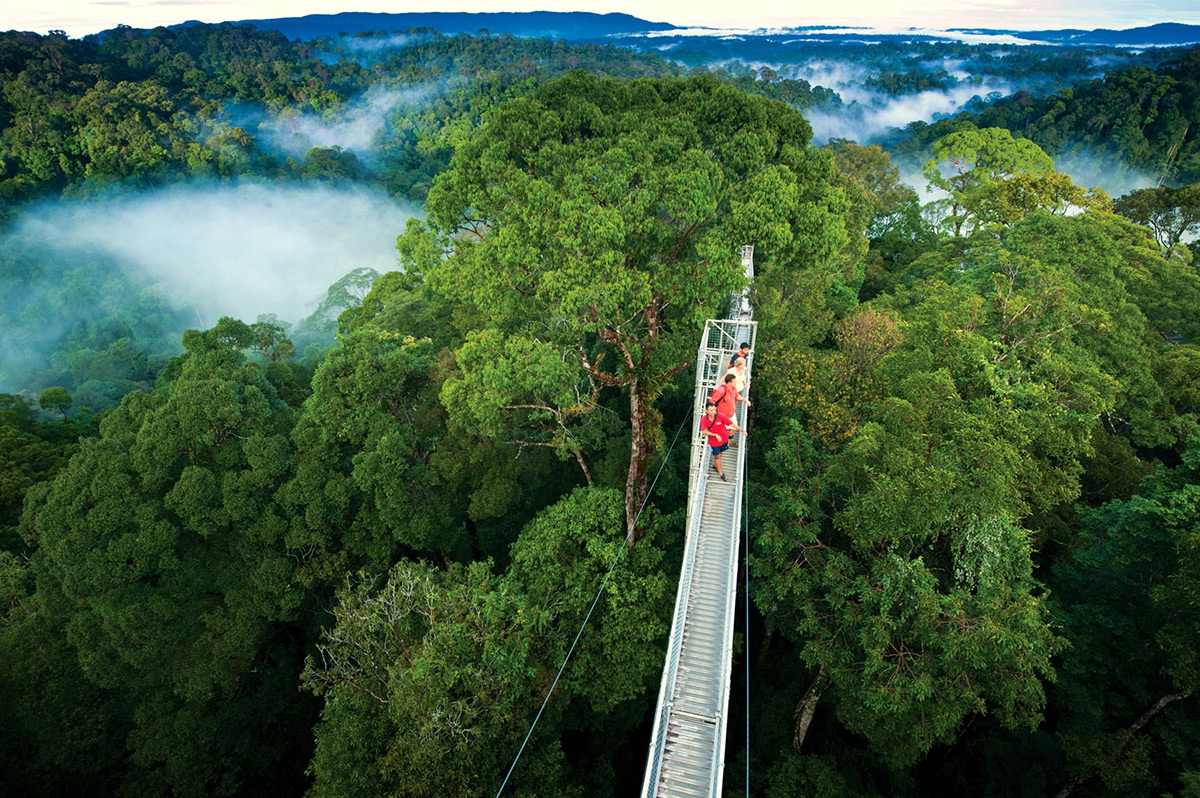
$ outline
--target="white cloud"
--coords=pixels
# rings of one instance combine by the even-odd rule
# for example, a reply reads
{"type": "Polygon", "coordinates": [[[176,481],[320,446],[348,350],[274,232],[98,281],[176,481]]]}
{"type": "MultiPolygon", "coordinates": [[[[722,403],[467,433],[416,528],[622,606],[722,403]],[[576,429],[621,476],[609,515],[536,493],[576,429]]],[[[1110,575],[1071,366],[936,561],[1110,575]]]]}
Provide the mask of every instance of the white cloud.
{"type": "Polygon", "coordinates": [[[312,147],[337,147],[354,151],[363,161],[375,158],[376,138],[386,123],[388,115],[400,108],[414,108],[422,105],[440,90],[435,86],[394,91],[377,85],[349,104],[335,116],[322,117],[294,112],[271,118],[257,110],[236,110],[232,115],[233,123],[261,138],[268,147],[301,159],[312,147]]]}

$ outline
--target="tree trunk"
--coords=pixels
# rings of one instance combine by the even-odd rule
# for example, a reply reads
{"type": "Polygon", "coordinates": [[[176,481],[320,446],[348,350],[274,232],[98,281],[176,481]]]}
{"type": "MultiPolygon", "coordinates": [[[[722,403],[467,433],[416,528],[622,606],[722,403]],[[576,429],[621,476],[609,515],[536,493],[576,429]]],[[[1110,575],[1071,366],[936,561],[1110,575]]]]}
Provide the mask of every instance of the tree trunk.
{"type": "MultiPolygon", "coordinates": [[[[1126,730],[1125,740],[1117,747],[1116,752],[1123,750],[1137,733],[1169,704],[1188,698],[1190,694],[1168,694],[1161,698],[1126,730]]],[[[1068,798],[1074,791],[1078,787],[1090,778],[1091,774],[1084,776],[1078,776],[1071,779],[1054,798],[1068,798]]]]}
{"type": "Polygon", "coordinates": [[[771,643],[773,638],[774,628],[773,620],[778,608],[778,602],[773,602],[764,619],[766,627],[766,631],[761,644],[757,660],[757,664],[761,665],[765,660],[771,643]]]}
{"type": "Polygon", "coordinates": [[[627,521],[627,545],[631,547],[641,536],[635,529],[635,522],[642,504],[646,497],[646,466],[648,454],[646,439],[646,416],[648,405],[645,393],[640,381],[634,381],[630,386],[631,440],[631,450],[625,497],[627,521]]]}
{"type": "Polygon", "coordinates": [[[824,688],[829,682],[826,666],[822,665],[818,674],[800,701],[796,706],[793,713],[794,726],[793,749],[799,754],[824,688]]]}
{"type": "Polygon", "coordinates": [[[593,487],[593,481],[592,476],[584,460],[580,451],[576,450],[574,453],[578,463],[583,471],[588,487],[593,487]]]}

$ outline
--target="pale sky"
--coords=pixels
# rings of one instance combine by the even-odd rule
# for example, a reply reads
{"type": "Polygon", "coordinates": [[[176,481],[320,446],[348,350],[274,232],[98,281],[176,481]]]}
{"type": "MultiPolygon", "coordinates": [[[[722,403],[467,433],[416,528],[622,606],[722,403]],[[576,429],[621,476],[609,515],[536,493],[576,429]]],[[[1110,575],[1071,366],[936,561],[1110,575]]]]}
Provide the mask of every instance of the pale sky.
{"type": "Polygon", "coordinates": [[[701,5],[692,0],[461,0],[413,2],[390,0],[0,0],[0,30],[29,30],[41,33],[60,28],[74,38],[123,24],[145,28],[194,20],[214,22],[301,16],[308,14],[353,11],[398,13],[409,11],[562,11],[623,12],[651,21],[668,22],[676,25],[745,28],[811,25],[913,26],[940,29],[952,27],[986,27],[1016,29],[1082,28],[1129,28],[1170,21],[1200,24],[1200,3],[1195,0],[844,0],[834,3],[761,0],[751,3],[716,3],[701,5]]]}

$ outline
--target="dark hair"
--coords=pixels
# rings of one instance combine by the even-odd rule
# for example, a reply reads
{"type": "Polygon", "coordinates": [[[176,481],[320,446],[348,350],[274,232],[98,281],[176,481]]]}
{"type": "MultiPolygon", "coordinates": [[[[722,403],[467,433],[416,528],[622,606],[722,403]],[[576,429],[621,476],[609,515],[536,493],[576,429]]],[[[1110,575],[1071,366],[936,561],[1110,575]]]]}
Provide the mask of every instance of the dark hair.
{"type": "Polygon", "coordinates": [[[728,372],[725,376],[724,382],[727,384],[737,379],[737,375],[728,372]]]}
{"type": "Polygon", "coordinates": [[[745,342],[741,342],[739,346],[739,349],[743,349],[743,348],[747,349],[751,348],[749,344],[745,342]]]}
{"type": "Polygon", "coordinates": [[[715,402],[709,401],[708,400],[705,410],[707,411],[708,408],[716,408],[717,406],[715,402]]]}

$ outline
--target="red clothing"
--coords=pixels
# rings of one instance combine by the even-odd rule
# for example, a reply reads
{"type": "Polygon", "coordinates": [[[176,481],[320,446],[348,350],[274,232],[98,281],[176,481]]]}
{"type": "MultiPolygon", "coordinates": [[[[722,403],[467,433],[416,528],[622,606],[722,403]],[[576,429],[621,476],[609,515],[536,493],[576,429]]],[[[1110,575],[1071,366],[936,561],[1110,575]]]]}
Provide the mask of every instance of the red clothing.
{"type": "Polygon", "coordinates": [[[708,440],[710,445],[718,447],[728,442],[729,436],[727,425],[732,424],[732,419],[718,412],[714,419],[710,420],[706,415],[700,420],[700,428],[702,432],[708,432],[708,440]]]}
{"type": "Polygon", "coordinates": [[[738,398],[738,392],[735,386],[736,381],[732,381],[728,383],[722,383],[719,387],[715,388],[710,396],[710,401],[716,403],[718,412],[731,419],[734,417],[738,398]]]}

